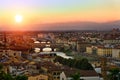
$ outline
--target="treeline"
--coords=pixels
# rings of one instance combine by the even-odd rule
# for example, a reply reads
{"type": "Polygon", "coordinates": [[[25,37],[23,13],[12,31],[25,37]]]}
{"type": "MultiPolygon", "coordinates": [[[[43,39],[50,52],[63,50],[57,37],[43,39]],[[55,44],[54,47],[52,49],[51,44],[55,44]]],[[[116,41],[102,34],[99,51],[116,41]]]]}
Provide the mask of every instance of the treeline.
{"type": "Polygon", "coordinates": [[[90,64],[86,58],[80,59],[66,59],[59,56],[57,56],[54,61],[57,62],[62,63],[60,64],[66,65],[70,67],[71,67],[83,70],[93,70],[93,68],[91,64],[90,64]]]}

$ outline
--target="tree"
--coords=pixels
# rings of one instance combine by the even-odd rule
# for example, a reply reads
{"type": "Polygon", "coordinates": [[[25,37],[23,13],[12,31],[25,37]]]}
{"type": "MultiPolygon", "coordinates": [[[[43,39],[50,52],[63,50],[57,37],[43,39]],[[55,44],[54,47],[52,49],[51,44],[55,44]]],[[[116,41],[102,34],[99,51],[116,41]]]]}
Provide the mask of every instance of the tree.
{"type": "Polygon", "coordinates": [[[60,64],[66,65],[70,67],[73,67],[78,69],[87,70],[93,70],[93,68],[91,64],[90,64],[86,58],[80,59],[66,59],[59,56],[58,55],[54,61],[57,62],[62,63],[60,64]]]}
{"type": "Polygon", "coordinates": [[[3,65],[1,63],[0,66],[0,71],[3,69],[3,65]]]}
{"type": "Polygon", "coordinates": [[[80,80],[80,73],[76,73],[70,77],[72,77],[72,80],[80,80]]]}
{"type": "Polygon", "coordinates": [[[113,68],[109,70],[110,74],[108,76],[109,80],[117,80],[117,76],[118,76],[120,70],[117,68],[113,68]]]}
{"type": "Polygon", "coordinates": [[[75,60],[74,65],[75,68],[81,69],[81,60],[75,60]]]}
{"type": "Polygon", "coordinates": [[[13,78],[14,77],[9,74],[5,74],[4,76],[4,80],[16,80],[13,78]]]}
{"type": "Polygon", "coordinates": [[[68,59],[67,63],[69,67],[74,67],[75,59],[68,59]]]}
{"type": "Polygon", "coordinates": [[[4,80],[4,76],[5,74],[3,70],[1,69],[3,69],[3,65],[1,63],[0,65],[0,80],[4,80]]]}
{"type": "Polygon", "coordinates": [[[19,76],[21,75],[19,75],[15,77],[15,80],[28,80],[28,77],[24,75],[19,76]]]}

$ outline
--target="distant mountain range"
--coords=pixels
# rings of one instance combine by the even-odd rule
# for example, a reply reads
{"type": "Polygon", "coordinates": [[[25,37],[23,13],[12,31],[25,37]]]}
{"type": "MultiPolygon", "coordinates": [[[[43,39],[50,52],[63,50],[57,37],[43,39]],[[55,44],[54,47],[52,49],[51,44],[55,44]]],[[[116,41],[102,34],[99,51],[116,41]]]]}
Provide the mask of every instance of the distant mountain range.
{"type": "Polygon", "coordinates": [[[102,23],[92,22],[74,22],[60,23],[45,24],[40,25],[36,25],[36,28],[35,26],[34,24],[34,29],[41,30],[49,30],[47,31],[52,30],[101,30],[99,31],[104,30],[110,30],[114,28],[120,28],[120,20],[116,21],[114,21],[102,23]]]}
{"type": "Polygon", "coordinates": [[[63,30],[61,31],[65,30],[63,31],[69,30],[67,31],[78,30],[100,30],[98,31],[106,30],[110,30],[114,28],[119,28],[120,30],[120,20],[115,21],[107,22],[103,23],[91,22],[71,22],[61,23],[57,23],[43,24],[36,24],[30,25],[28,26],[27,24],[26,29],[23,30],[33,30],[48,31],[55,31],[58,30],[56,31],[60,30],[59,31],[63,30]]]}

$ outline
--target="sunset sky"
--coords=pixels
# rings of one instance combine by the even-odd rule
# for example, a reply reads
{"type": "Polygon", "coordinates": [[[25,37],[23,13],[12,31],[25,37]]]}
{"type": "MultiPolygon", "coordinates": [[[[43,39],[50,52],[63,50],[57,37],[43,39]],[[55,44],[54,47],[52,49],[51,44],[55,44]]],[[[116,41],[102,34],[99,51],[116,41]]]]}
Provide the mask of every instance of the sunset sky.
{"type": "Polygon", "coordinates": [[[30,25],[46,23],[52,23],[65,22],[86,21],[103,22],[118,20],[120,20],[120,0],[0,0],[0,25],[30,25]],[[17,15],[21,15],[23,19],[21,23],[19,24],[15,22],[15,16],[17,15]]]}

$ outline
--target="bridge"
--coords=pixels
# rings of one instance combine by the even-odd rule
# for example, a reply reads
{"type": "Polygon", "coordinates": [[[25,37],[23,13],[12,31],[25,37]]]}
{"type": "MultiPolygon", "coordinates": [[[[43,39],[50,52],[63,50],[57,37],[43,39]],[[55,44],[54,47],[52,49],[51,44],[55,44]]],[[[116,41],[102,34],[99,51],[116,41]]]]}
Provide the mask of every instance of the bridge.
{"type": "Polygon", "coordinates": [[[64,44],[60,44],[50,43],[34,43],[33,45],[32,43],[32,48],[35,49],[36,48],[40,48],[41,53],[42,52],[44,48],[51,48],[52,50],[53,51],[58,48],[62,47],[63,45],[64,44]]]}

